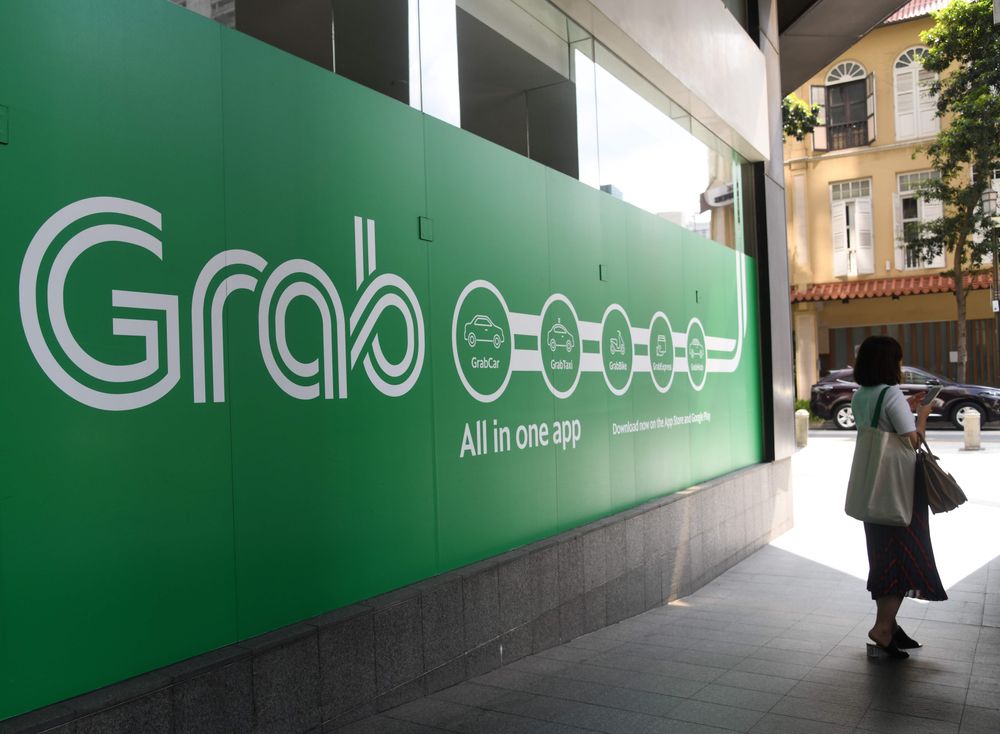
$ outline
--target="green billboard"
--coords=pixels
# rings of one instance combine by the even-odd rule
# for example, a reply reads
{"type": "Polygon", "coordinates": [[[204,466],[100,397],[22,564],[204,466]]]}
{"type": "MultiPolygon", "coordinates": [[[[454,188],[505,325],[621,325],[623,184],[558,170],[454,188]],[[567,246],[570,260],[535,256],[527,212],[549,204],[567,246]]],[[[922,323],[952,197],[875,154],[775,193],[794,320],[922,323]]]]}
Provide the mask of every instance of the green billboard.
{"type": "Polygon", "coordinates": [[[756,292],[753,260],[355,84],[160,0],[9,0],[0,5],[0,108],[7,125],[0,146],[0,329],[5,358],[0,388],[6,421],[0,476],[0,719],[476,561],[762,459],[756,292]]]}

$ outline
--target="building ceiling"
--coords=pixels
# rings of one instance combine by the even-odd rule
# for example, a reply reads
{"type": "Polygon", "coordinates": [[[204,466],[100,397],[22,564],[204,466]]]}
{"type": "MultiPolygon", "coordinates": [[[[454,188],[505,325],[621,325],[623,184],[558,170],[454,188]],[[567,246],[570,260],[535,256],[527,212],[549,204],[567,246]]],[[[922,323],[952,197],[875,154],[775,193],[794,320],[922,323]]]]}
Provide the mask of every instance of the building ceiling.
{"type": "Polygon", "coordinates": [[[777,0],[780,41],[780,59],[782,96],[790,93],[849,48],[887,17],[907,4],[907,0],[777,0]]]}

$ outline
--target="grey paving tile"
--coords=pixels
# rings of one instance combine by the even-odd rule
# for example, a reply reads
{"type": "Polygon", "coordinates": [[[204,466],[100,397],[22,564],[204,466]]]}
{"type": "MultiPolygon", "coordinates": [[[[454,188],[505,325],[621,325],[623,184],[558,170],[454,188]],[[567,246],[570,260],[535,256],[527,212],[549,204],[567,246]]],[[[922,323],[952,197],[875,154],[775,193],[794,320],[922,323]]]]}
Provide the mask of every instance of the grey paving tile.
{"type": "Polygon", "coordinates": [[[780,694],[721,685],[713,683],[706,686],[695,693],[692,698],[696,700],[727,705],[755,711],[767,712],[782,698],[780,694]]]}
{"type": "Polygon", "coordinates": [[[467,681],[434,693],[429,697],[477,708],[492,708],[495,703],[509,696],[529,696],[534,694],[517,691],[507,688],[483,684],[478,682],[467,681]]]}
{"type": "Polygon", "coordinates": [[[854,730],[847,726],[801,719],[773,714],[767,714],[750,730],[752,734],[848,734],[854,730]]]}
{"type": "Polygon", "coordinates": [[[936,695],[926,698],[914,695],[908,686],[905,685],[888,693],[880,693],[875,695],[871,703],[871,710],[884,711],[909,716],[946,721],[957,723],[961,721],[964,705],[961,701],[947,700],[943,697],[936,695]]]}
{"type": "Polygon", "coordinates": [[[739,671],[728,671],[718,678],[715,683],[733,687],[774,693],[785,694],[795,685],[796,681],[792,679],[767,675],[758,673],[739,671]]]}
{"type": "Polygon", "coordinates": [[[501,712],[474,709],[458,719],[450,723],[448,731],[464,734],[570,734],[580,730],[554,722],[543,721],[501,712]]]}
{"type": "Polygon", "coordinates": [[[740,708],[704,701],[689,700],[682,703],[669,713],[669,718],[744,732],[749,730],[764,716],[763,712],[750,709],[740,708]]]}
{"type": "Polygon", "coordinates": [[[386,717],[438,728],[448,728],[452,722],[462,718],[477,707],[435,697],[426,697],[397,707],[379,717],[386,717]]]}
{"type": "Polygon", "coordinates": [[[600,652],[592,649],[576,647],[568,645],[563,645],[543,651],[537,654],[538,657],[569,662],[582,662],[601,655],[600,652]]]}
{"type": "Polygon", "coordinates": [[[755,650],[750,656],[751,658],[781,663],[788,663],[805,666],[809,668],[815,667],[827,653],[822,653],[775,648],[769,644],[755,650]]]}
{"type": "Polygon", "coordinates": [[[763,660],[755,658],[748,658],[736,665],[734,670],[800,680],[812,670],[814,666],[803,665],[781,661],[763,660]]]}
{"type": "Polygon", "coordinates": [[[983,708],[966,705],[960,726],[960,734],[996,734],[1000,729],[1000,711],[994,708],[983,708]]]}
{"type": "Polygon", "coordinates": [[[868,708],[866,702],[850,703],[842,701],[834,703],[787,696],[782,699],[771,709],[771,713],[815,721],[842,725],[852,727],[856,726],[865,714],[868,708]]]}
{"type": "Polygon", "coordinates": [[[873,709],[868,711],[858,724],[858,729],[868,731],[883,732],[887,734],[898,732],[904,732],[916,734],[956,734],[959,730],[959,724],[955,723],[898,714],[873,709]]]}
{"type": "Polygon", "coordinates": [[[1000,696],[993,692],[985,691],[980,689],[970,688],[966,700],[966,706],[972,707],[993,709],[994,710],[1000,710],[1000,696]]]}
{"type": "Polygon", "coordinates": [[[826,683],[820,683],[804,680],[797,683],[786,695],[792,697],[804,699],[808,701],[849,705],[853,704],[869,706],[873,695],[872,686],[862,687],[858,686],[840,687],[826,683]]]}
{"type": "Polygon", "coordinates": [[[640,690],[685,698],[690,697],[706,685],[702,682],[694,681],[662,675],[624,671],[615,671],[622,674],[619,685],[640,690]]]}
{"type": "Polygon", "coordinates": [[[391,718],[385,715],[377,715],[335,730],[340,734],[433,734],[442,730],[406,721],[391,718]]]}
{"type": "Polygon", "coordinates": [[[512,663],[507,668],[508,670],[521,671],[545,675],[555,674],[565,670],[573,662],[555,657],[548,657],[541,655],[536,655],[525,658],[512,663]]]}

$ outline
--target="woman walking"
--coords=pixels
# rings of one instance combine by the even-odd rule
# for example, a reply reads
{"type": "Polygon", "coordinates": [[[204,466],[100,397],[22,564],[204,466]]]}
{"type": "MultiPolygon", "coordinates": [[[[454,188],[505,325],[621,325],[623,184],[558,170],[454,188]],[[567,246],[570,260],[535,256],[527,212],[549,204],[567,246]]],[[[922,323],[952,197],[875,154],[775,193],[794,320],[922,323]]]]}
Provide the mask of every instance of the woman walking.
{"type": "MultiPolygon", "coordinates": [[[[905,650],[920,647],[897,623],[896,616],[904,597],[935,601],[947,600],[947,596],[937,570],[930,539],[926,493],[918,474],[914,494],[912,521],[905,527],[864,523],[870,569],[867,584],[877,607],[875,623],[868,634],[881,656],[899,659],[910,657],[905,650]]],[[[885,390],[878,426],[881,430],[906,436],[915,450],[920,444],[932,406],[919,404],[926,393],[918,393],[907,398],[900,389],[902,360],[902,348],[897,340],[887,336],[871,336],[864,340],[858,351],[854,372],[855,381],[860,385],[851,402],[856,425],[870,425],[879,402],[879,396],[885,390]]]]}

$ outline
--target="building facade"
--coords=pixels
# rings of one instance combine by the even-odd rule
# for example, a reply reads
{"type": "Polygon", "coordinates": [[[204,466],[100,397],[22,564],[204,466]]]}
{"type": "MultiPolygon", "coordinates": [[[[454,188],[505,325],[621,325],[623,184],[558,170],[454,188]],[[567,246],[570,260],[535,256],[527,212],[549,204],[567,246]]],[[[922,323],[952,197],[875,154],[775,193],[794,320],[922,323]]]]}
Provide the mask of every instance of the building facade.
{"type": "MultiPolygon", "coordinates": [[[[942,216],[941,203],[923,199],[914,192],[921,180],[936,175],[921,148],[931,141],[942,125],[930,87],[935,78],[918,61],[924,49],[918,34],[934,25],[929,13],[948,3],[913,0],[795,90],[800,97],[821,106],[823,125],[801,142],[790,139],[785,143],[785,171],[790,272],[798,399],[808,399],[811,385],[830,370],[850,366],[860,342],[873,332],[897,336],[904,345],[906,363],[952,379],[957,375],[957,312],[951,275],[952,256],[946,252],[930,260],[920,259],[906,248],[907,241],[919,235],[919,224],[942,216]]],[[[967,275],[968,382],[989,385],[999,384],[996,332],[990,302],[990,277],[988,268],[967,275]]]]}
{"type": "MultiPolygon", "coordinates": [[[[1,393],[12,425],[0,476],[0,731],[316,731],[416,698],[689,593],[789,528],[793,390],[781,148],[779,48],[783,28],[816,20],[802,3],[780,24],[778,2],[379,0],[226,1],[100,0],[68,6],[58,0],[15,0],[0,7],[0,270],[0,290],[15,311],[0,326],[10,357],[1,393]]],[[[870,3],[879,19],[900,3],[870,3]]]]}

